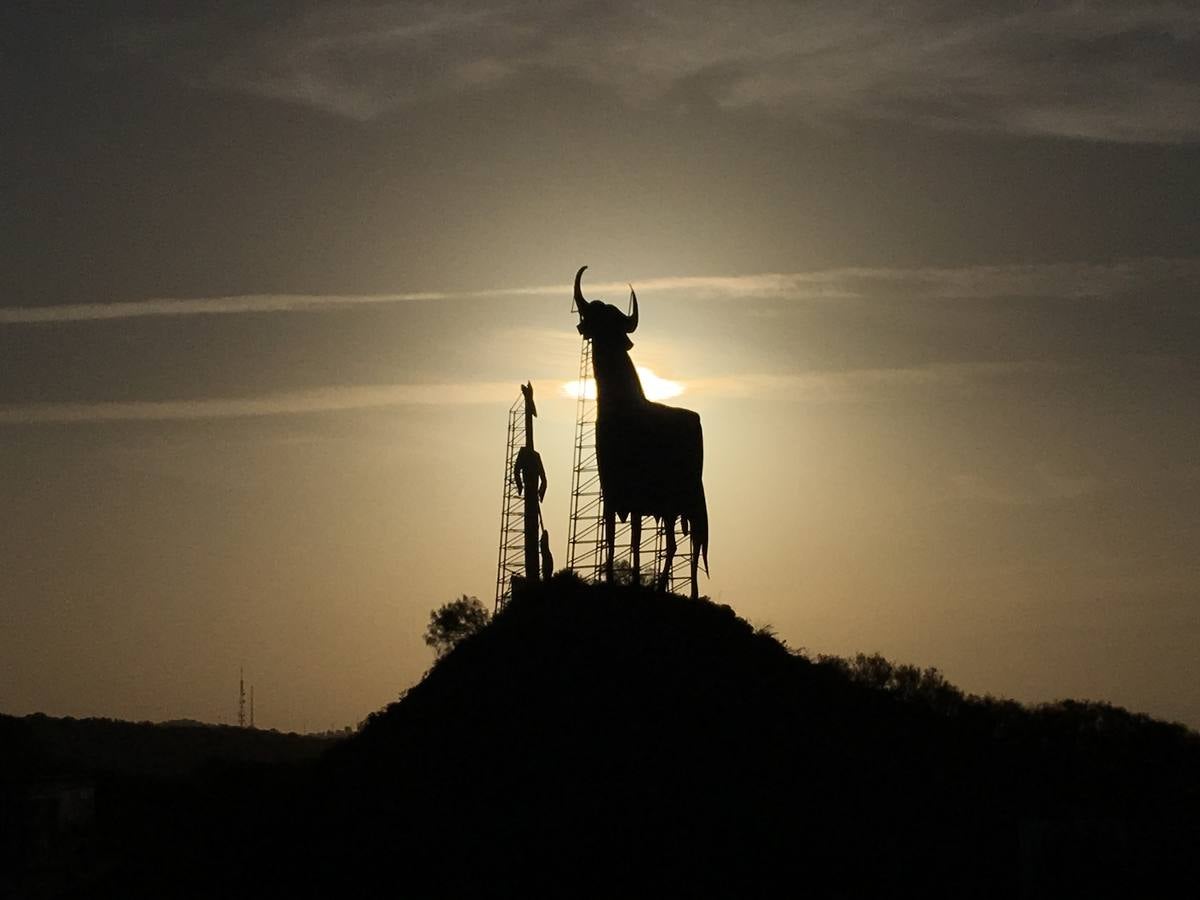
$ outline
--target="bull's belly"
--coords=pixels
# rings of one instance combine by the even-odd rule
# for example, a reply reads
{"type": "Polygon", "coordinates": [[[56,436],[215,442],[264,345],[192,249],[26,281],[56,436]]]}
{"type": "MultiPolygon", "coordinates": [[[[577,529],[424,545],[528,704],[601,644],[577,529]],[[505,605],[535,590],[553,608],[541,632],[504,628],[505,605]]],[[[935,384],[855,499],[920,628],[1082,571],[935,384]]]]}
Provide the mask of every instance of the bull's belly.
{"type": "Polygon", "coordinates": [[[702,448],[698,417],[693,411],[657,406],[655,415],[609,416],[597,423],[596,443],[599,473],[606,504],[618,512],[632,512],[660,516],[687,515],[695,505],[702,475],[702,448]]]}

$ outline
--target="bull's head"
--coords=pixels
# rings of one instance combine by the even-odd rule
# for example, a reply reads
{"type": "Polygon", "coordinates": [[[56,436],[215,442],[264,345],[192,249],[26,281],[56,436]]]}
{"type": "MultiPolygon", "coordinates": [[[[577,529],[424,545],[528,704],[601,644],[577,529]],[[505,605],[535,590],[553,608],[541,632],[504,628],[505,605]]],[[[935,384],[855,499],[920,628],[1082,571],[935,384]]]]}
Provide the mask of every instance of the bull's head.
{"type": "Polygon", "coordinates": [[[600,300],[588,301],[583,295],[580,284],[582,275],[588,266],[583,266],[576,273],[574,285],[574,298],[579,318],[578,330],[584,337],[599,343],[610,342],[617,342],[626,349],[633,347],[628,335],[636,330],[638,323],[638,304],[636,294],[630,285],[631,313],[627,315],[614,306],[600,300]]]}

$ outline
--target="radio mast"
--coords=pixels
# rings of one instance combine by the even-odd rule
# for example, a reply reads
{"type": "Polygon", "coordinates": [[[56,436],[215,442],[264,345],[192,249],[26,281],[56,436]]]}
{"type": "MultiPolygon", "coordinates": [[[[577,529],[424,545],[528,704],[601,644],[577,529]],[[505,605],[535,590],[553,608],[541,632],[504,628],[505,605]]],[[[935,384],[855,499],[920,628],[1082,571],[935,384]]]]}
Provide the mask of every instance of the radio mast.
{"type": "Polygon", "coordinates": [[[246,698],[244,680],[244,667],[239,667],[239,696],[238,719],[238,726],[243,729],[246,725],[246,698]]]}

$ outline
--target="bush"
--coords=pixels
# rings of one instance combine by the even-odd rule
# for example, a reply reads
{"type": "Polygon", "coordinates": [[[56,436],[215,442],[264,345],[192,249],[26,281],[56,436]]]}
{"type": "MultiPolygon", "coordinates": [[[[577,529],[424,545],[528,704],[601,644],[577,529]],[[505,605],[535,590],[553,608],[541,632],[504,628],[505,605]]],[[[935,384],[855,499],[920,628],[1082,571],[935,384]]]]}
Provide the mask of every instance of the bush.
{"type": "Polygon", "coordinates": [[[424,635],[424,642],[433,649],[439,660],[463,639],[479,631],[489,623],[489,613],[478,598],[465,595],[430,612],[429,624],[424,635]]]}

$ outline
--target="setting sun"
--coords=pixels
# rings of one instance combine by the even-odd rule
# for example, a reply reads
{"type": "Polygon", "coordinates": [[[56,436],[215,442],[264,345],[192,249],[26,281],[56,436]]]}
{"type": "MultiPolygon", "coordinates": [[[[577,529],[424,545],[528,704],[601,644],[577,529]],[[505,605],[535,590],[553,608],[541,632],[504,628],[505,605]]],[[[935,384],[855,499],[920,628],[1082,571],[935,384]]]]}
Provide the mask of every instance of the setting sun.
{"type": "MultiPolygon", "coordinates": [[[[636,370],[647,399],[654,401],[668,399],[681,395],[685,389],[683,383],[661,378],[649,368],[638,366],[636,370]]],[[[589,378],[583,381],[575,380],[563,383],[562,393],[577,400],[582,396],[592,400],[596,398],[595,380],[589,378]]]]}

